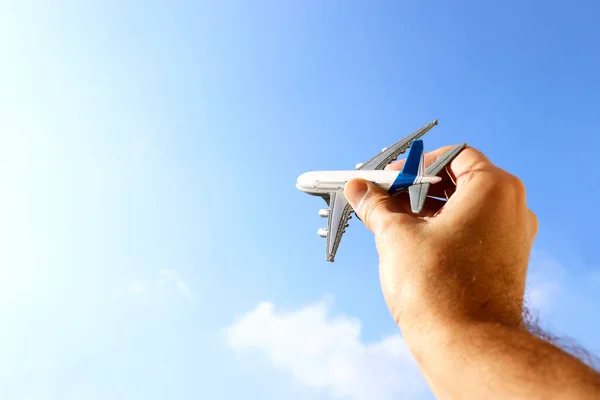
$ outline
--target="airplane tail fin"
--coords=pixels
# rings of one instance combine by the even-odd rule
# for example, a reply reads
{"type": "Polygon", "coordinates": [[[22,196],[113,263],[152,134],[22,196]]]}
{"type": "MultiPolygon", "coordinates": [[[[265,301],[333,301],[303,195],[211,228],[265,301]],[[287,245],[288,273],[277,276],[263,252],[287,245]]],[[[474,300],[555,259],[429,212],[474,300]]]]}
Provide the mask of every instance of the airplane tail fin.
{"type": "Polygon", "coordinates": [[[421,183],[421,178],[425,176],[424,159],[424,152],[422,140],[414,140],[411,147],[402,171],[403,174],[408,174],[416,176],[415,184],[409,187],[409,194],[412,212],[417,214],[420,213],[424,205],[430,185],[430,182],[421,183]]]}
{"type": "Polygon", "coordinates": [[[424,176],[424,162],[423,141],[419,139],[413,141],[411,146],[406,160],[401,173],[410,175],[419,176],[424,176]]]}

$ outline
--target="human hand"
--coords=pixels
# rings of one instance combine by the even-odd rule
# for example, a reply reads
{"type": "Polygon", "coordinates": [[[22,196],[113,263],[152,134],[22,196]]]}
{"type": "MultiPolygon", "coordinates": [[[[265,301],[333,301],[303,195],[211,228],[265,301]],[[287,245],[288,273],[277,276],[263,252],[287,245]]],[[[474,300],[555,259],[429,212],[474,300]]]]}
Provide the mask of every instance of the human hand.
{"type": "MultiPolygon", "coordinates": [[[[524,185],[518,178],[492,164],[485,155],[468,146],[448,165],[442,181],[430,187],[429,196],[441,197],[451,196],[447,202],[428,198],[422,213],[418,216],[411,214],[408,194],[392,196],[369,182],[358,179],[348,181],[344,193],[357,215],[374,234],[380,261],[380,277],[383,294],[392,316],[402,331],[409,346],[418,346],[418,341],[433,333],[460,327],[470,323],[491,322],[513,327],[522,327],[522,308],[528,262],[533,241],[537,231],[537,218],[527,207],[524,185]]],[[[449,146],[426,154],[425,159],[426,166],[453,147],[449,146]]],[[[401,170],[404,160],[389,165],[387,169],[401,170]]]]}

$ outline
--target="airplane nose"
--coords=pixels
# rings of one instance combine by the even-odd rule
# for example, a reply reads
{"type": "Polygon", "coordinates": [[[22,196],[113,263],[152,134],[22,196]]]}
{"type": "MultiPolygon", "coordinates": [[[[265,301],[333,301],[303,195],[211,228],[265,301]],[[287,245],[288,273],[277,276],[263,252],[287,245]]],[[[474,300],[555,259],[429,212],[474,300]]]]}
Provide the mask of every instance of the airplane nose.
{"type": "Polygon", "coordinates": [[[296,187],[297,189],[302,190],[303,190],[303,184],[305,181],[305,177],[303,177],[307,174],[302,174],[297,178],[296,187]]]}
{"type": "Polygon", "coordinates": [[[311,185],[311,173],[307,172],[309,173],[304,173],[300,175],[297,179],[296,186],[299,190],[304,191],[306,191],[311,185]]]}

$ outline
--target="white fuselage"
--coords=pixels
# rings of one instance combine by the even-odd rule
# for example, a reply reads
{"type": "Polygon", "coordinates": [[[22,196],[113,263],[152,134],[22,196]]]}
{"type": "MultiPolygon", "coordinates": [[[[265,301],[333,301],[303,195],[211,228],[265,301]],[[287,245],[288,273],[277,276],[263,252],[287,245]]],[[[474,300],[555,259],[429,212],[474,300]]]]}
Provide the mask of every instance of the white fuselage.
{"type": "MultiPolygon", "coordinates": [[[[327,195],[335,191],[343,191],[346,184],[350,179],[359,178],[369,181],[389,192],[389,190],[400,175],[400,171],[376,170],[335,170],[333,171],[314,171],[305,173],[299,176],[297,180],[296,187],[300,190],[308,194],[320,196],[327,195]]],[[[413,176],[411,175],[402,180],[406,182],[402,187],[407,187],[413,184],[426,183],[434,183],[439,182],[442,178],[435,176],[413,176]]]]}

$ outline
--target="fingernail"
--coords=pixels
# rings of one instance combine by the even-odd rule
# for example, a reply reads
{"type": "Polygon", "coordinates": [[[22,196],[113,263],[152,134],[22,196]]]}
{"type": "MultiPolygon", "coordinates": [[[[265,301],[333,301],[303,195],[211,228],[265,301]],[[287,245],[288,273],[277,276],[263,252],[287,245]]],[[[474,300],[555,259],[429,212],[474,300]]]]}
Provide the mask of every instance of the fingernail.
{"type": "Polygon", "coordinates": [[[361,180],[354,180],[347,183],[345,188],[344,193],[348,201],[352,207],[356,210],[365,194],[367,193],[368,187],[365,181],[361,180]]]}

